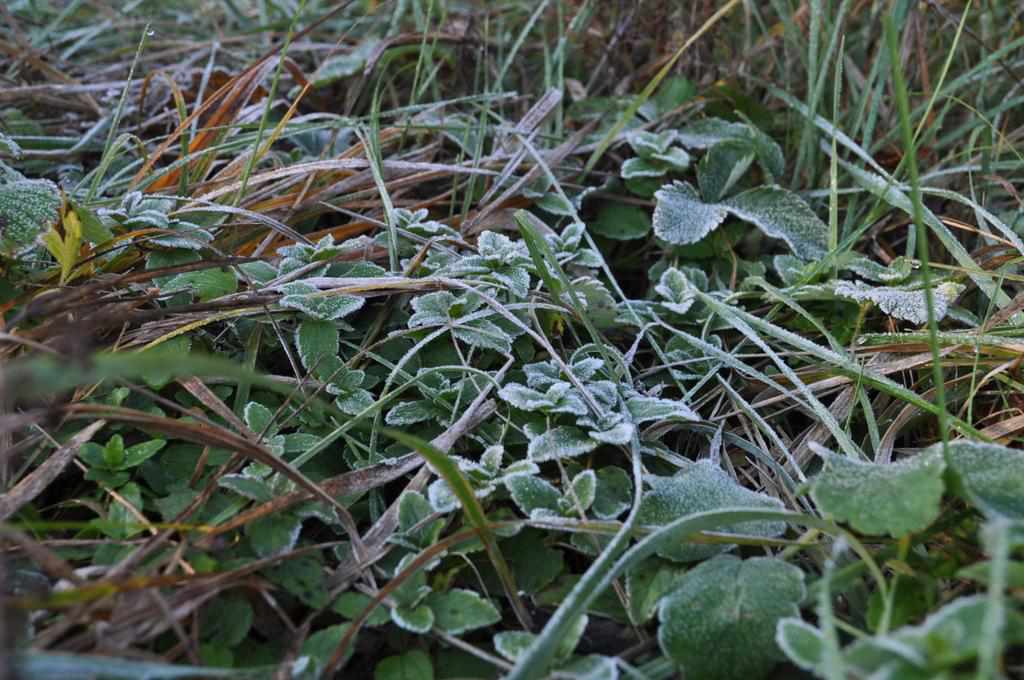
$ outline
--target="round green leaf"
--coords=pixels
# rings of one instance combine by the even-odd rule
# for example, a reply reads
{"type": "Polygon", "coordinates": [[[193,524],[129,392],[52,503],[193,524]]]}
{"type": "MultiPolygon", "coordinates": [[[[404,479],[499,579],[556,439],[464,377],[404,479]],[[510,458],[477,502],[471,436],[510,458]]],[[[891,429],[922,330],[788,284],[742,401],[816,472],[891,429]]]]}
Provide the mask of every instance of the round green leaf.
{"type": "Polygon", "coordinates": [[[676,590],[661,600],[659,607],[659,642],[664,653],[682,667],[687,677],[705,680],[755,680],[766,676],[783,656],[774,640],[778,620],[798,615],[798,605],[805,593],[803,572],[797,567],[772,558],[755,558],[744,560],[726,554],[704,562],[687,573],[676,590]]]}

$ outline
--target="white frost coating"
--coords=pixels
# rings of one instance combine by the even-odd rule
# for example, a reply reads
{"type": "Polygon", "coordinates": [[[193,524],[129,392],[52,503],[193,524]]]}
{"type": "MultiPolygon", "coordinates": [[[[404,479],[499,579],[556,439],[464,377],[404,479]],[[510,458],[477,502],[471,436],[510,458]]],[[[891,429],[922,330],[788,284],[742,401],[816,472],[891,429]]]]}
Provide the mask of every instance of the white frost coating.
{"type": "MultiPolygon", "coordinates": [[[[643,495],[638,521],[642,525],[663,526],[692,513],[735,507],[777,509],[783,506],[778,499],[745,488],[709,460],[703,459],[673,477],[648,476],[646,480],[651,489],[643,495]]],[[[705,559],[731,548],[726,545],[675,543],[671,542],[658,549],[657,554],[668,559],[687,562],[705,559]]],[[[782,522],[758,521],[723,528],[719,531],[769,537],[779,536],[786,531],[786,524],[782,522]]]]}
{"type": "Polygon", "coordinates": [[[684,669],[687,678],[706,678],[710,680],[751,680],[765,677],[782,655],[774,639],[779,620],[799,615],[798,605],[806,593],[803,572],[795,566],[774,558],[754,558],[743,560],[733,556],[718,556],[699,565],[687,573],[673,592],[661,599],[658,614],[660,624],[658,638],[662,651],[684,669]]]}
{"type": "Polygon", "coordinates": [[[703,203],[695,189],[688,183],[675,182],[664,186],[655,193],[656,205],[652,222],[655,233],[659,238],[674,244],[686,244],[698,242],[722,223],[729,214],[721,205],[703,203]]]}
{"type": "MultiPolygon", "coordinates": [[[[910,289],[906,287],[875,287],[859,282],[839,281],[834,287],[835,296],[851,299],[858,302],[870,301],[876,305],[885,313],[896,318],[920,325],[927,323],[928,317],[925,291],[910,289]]],[[[951,304],[965,288],[961,285],[948,282],[937,285],[933,290],[934,314],[937,321],[945,317],[951,304]]]]}
{"type": "Polygon", "coordinates": [[[778,186],[768,186],[751,189],[718,203],[704,203],[691,185],[682,181],[664,186],[655,193],[656,203],[653,220],[656,236],[674,244],[696,243],[715,229],[730,215],[756,226],[769,236],[785,241],[796,254],[805,259],[819,258],[827,252],[827,228],[806,203],[796,195],[778,186]]]}

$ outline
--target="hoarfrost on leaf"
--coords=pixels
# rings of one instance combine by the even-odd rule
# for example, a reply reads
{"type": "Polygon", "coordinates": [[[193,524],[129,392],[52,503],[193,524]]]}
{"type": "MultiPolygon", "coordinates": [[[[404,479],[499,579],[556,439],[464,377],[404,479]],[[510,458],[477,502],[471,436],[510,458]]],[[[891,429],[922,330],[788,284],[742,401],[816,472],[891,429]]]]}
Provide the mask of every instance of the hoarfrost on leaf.
{"type": "MultiPolygon", "coordinates": [[[[922,325],[928,322],[928,311],[925,290],[906,287],[876,287],[860,282],[838,281],[833,289],[836,296],[850,299],[860,303],[870,302],[876,305],[885,313],[892,317],[910,322],[916,325],[922,325]]],[[[933,291],[934,313],[936,321],[943,319],[949,310],[950,306],[964,289],[964,285],[946,282],[936,286],[933,291]]]]}
{"type": "Polygon", "coordinates": [[[804,576],[800,569],[783,561],[771,558],[753,558],[744,560],[723,554],[693,568],[681,580],[677,588],[660,601],[658,639],[663,652],[682,667],[687,677],[715,680],[756,680],[767,676],[782,656],[775,639],[776,626],[782,618],[798,616],[800,602],[805,595],[804,576]]]}
{"type": "Polygon", "coordinates": [[[857,461],[835,453],[821,452],[825,459],[824,469],[811,481],[811,495],[819,509],[863,533],[874,535],[885,534],[898,537],[925,529],[938,517],[944,486],[942,479],[945,463],[940,452],[932,450],[889,464],[878,464],[857,461]]]}
{"type": "MultiPolygon", "coordinates": [[[[740,485],[725,472],[709,460],[704,459],[696,462],[673,477],[648,476],[646,480],[651,489],[643,495],[637,522],[651,526],[663,526],[689,514],[724,508],[739,507],[758,509],[781,509],[781,501],[764,494],[752,491],[740,485]]],[[[661,556],[672,560],[686,562],[702,560],[732,548],[728,545],[690,544],[667,540],[655,551],[661,556]]],[[[771,521],[744,522],[718,531],[766,537],[777,537],[786,531],[786,523],[771,521]]]]}
{"type": "Polygon", "coordinates": [[[531,438],[528,447],[528,457],[535,462],[540,462],[578,456],[593,450],[598,447],[598,442],[593,439],[583,430],[578,427],[570,426],[558,426],[531,438]]]}

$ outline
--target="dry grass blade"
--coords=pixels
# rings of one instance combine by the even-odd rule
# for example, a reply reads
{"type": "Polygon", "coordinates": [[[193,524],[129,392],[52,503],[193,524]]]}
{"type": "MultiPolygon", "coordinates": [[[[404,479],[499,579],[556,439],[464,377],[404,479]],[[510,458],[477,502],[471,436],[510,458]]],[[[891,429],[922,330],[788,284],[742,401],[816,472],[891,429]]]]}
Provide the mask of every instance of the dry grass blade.
{"type": "Polygon", "coordinates": [[[106,425],[106,420],[98,419],[88,425],[48,456],[42,464],[26,476],[7,492],[0,495],[0,521],[6,520],[26,504],[31,502],[57,478],[78,452],[82,445],[90,441],[95,434],[106,425]]]}

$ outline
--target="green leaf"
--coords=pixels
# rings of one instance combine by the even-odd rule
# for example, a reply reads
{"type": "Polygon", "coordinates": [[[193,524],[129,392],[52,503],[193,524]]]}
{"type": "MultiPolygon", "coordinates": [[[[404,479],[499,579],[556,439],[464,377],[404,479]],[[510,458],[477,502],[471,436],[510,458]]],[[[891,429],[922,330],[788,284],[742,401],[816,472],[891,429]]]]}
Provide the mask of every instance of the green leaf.
{"type": "Polygon", "coordinates": [[[155,439],[131,446],[125,450],[122,461],[116,469],[128,469],[139,465],[159,452],[168,443],[164,440],[159,439],[155,439]]]}
{"type": "Polygon", "coordinates": [[[294,283],[281,287],[287,293],[280,299],[279,304],[283,307],[298,310],[315,319],[327,321],[337,320],[356,312],[364,306],[365,299],[357,296],[321,293],[316,291],[313,287],[302,283],[294,283]]]}
{"type": "Polygon", "coordinates": [[[205,269],[183,273],[175,276],[161,286],[161,292],[187,291],[199,298],[203,303],[225,295],[236,292],[238,288],[238,280],[233,268],[210,267],[205,269]]]}
{"type": "Polygon", "coordinates": [[[718,143],[711,147],[701,159],[697,168],[697,177],[703,199],[712,203],[721,200],[746,172],[754,160],[755,154],[748,141],[737,139],[729,139],[718,143]]]}
{"type": "MultiPolygon", "coordinates": [[[[1024,519],[1024,470],[1024,452],[999,445],[965,440],[959,440],[949,443],[949,464],[958,481],[961,492],[979,509],[989,516],[1000,516],[1018,520],[1024,519]]],[[[941,445],[935,445],[934,450],[941,451],[941,445]]]]}
{"type": "Polygon", "coordinates": [[[681,401],[661,398],[639,396],[631,398],[626,401],[627,408],[634,423],[641,423],[651,421],[680,420],[687,421],[699,421],[701,417],[681,401]]]}
{"type": "Polygon", "coordinates": [[[453,589],[443,593],[434,592],[427,596],[425,604],[431,608],[434,614],[436,626],[452,635],[460,635],[465,632],[492,625],[500,621],[501,616],[497,608],[489,601],[472,591],[461,589],[453,589]]]}
{"type": "Polygon", "coordinates": [[[513,475],[506,478],[505,484],[518,508],[527,516],[532,518],[555,515],[560,516],[559,502],[562,494],[552,485],[538,476],[525,475],[513,475]]]}
{"type": "Polygon", "coordinates": [[[419,548],[427,548],[437,541],[444,524],[444,520],[440,518],[427,523],[420,524],[435,512],[427,499],[417,491],[404,491],[399,500],[399,530],[404,534],[406,539],[412,542],[419,548]]]}
{"type": "Polygon", "coordinates": [[[273,424],[274,418],[274,413],[265,406],[256,401],[252,401],[247,403],[243,410],[243,419],[250,430],[257,434],[265,434],[271,436],[276,433],[276,429],[273,424]]]}
{"type": "Polygon", "coordinates": [[[278,585],[313,609],[318,609],[327,605],[329,597],[327,586],[327,573],[318,557],[309,555],[283,560],[280,564],[263,572],[270,581],[278,585]]]}
{"type": "Polygon", "coordinates": [[[593,470],[584,470],[574,477],[571,484],[571,488],[575,498],[572,498],[567,492],[565,497],[567,514],[576,515],[579,510],[585,511],[589,509],[594,501],[596,493],[596,476],[593,470]]]}
{"type": "Polygon", "coordinates": [[[694,188],[688,183],[675,182],[664,186],[655,193],[656,203],[653,222],[656,235],[669,243],[680,245],[698,242],[722,223],[728,215],[755,225],[770,237],[783,239],[798,256],[806,259],[818,259],[827,252],[827,228],[804,201],[794,194],[777,186],[767,186],[751,189],[719,203],[707,203],[701,200],[694,188]]]}
{"type": "Polygon", "coordinates": [[[800,197],[778,186],[764,186],[745,191],[725,201],[722,205],[739,219],[754,224],[769,236],[785,241],[797,255],[806,259],[818,259],[827,252],[827,227],[800,197]]]}
{"type": "Polygon", "coordinates": [[[212,643],[229,648],[234,647],[242,642],[250,630],[254,616],[253,608],[247,600],[239,596],[230,595],[218,597],[215,605],[205,609],[202,619],[202,634],[204,638],[212,643]]]}
{"type": "Polygon", "coordinates": [[[649,212],[637,206],[622,203],[605,201],[601,203],[598,209],[596,219],[588,225],[594,233],[613,240],[634,240],[646,237],[651,232],[651,218],[649,212]]]}
{"type": "Polygon", "coordinates": [[[434,615],[432,610],[426,604],[413,607],[397,606],[391,610],[391,619],[396,625],[405,630],[414,633],[421,634],[429,632],[433,626],[434,622],[434,615]]]}
{"type": "Polygon", "coordinates": [[[381,660],[374,669],[374,680],[434,680],[434,670],[430,657],[426,652],[416,649],[400,655],[387,657],[381,660]]]}
{"type": "Polygon", "coordinates": [[[426,401],[414,401],[412,402],[401,402],[389,410],[385,418],[385,422],[389,425],[394,426],[404,426],[426,421],[436,420],[437,414],[431,407],[430,403],[426,401]]]}
{"type": "MultiPolygon", "coordinates": [[[[523,654],[536,638],[534,634],[521,631],[507,631],[495,635],[493,639],[496,650],[507,659],[514,662],[523,654]]],[[[581,615],[573,618],[564,636],[560,639],[554,654],[554,660],[559,661],[567,659],[575,649],[590,619],[587,615],[581,615]]]]}
{"type": "Polygon", "coordinates": [[[265,480],[246,474],[230,474],[221,476],[218,480],[218,486],[225,488],[252,500],[262,503],[273,501],[275,495],[273,489],[265,480]]]}
{"type": "Polygon", "coordinates": [[[753,558],[746,560],[724,555],[709,560],[695,567],[683,577],[677,589],[663,599],[659,606],[659,642],[663,652],[683,668],[687,677],[715,680],[753,680],[766,677],[782,655],[775,641],[776,626],[782,618],[798,616],[798,604],[805,595],[803,571],[796,567],[772,558],[753,558]]]}
{"type": "Polygon", "coordinates": [[[633,489],[632,481],[623,468],[616,466],[607,466],[596,471],[597,482],[592,510],[595,516],[601,519],[614,519],[631,506],[632,501],[633,489]]]}
{"type": "Polygon", "coordinates": [[[656,613],[660,599],[674,588],[685,574],[685,570],[657,558],[648,558],[626,573],[625,586],[629,604],[627,612],[630,620],[634,625],[641,626],[647,623],[656,613]]]}
{"type": "Polygon", "coordinates": [[[824,469],[811,481],[811,496],[821,511],[863,533],[874,535],[887,534],[896,537],[923,530],[938,517],[944,486],[942,477],[945,466],[941,453],[927,452],[889,464],[879,464],[857,461],[847,457],[821,450],[825,461],[824,469]]]}
{"type": "Polygon", "coordinates": [[[584,430],[573,426],[559,426],[546,431],[536,437],[531,438],[528,448],[528,456],[533,462],[538,462],[578,456],[597,448],[598,442],[588,436],[584,430]]]}
{"type": "MultiPolygon", "coordinates": [[[[351,624],[346,623],[329,626],[314,633],[302,643],[301,654],[312,658],[316,662],[318,669],[324,669],[333,656],[341,641],[350,628],[351,624]]],[[[352,656],[355,645],[351,643],[341,661],[342,665],[352,656]]]]}
{"type": "MultiPolygon", "coordinates": [[[[840,281],[835,284],[834,291],[837,296],[860,302],[871,302],[888,315],[918,325],[925,325],[928,321],[928,311],[926,293],[919,287],[878,287],[858,282],[840,281]]],[[[936,285],[933,290],[933,311],[936,321],[942,320],[955,300],[965,288],[963,285],[949,282],[936,285]]]]}
{"type": "Polygon", "coordinates": [[[498,325],[486,319],[478,319],[468,323],[457,325],[452,333],[460,340],[472,346],[484,349],[491,349],[506,354],[511,353],[512,338],[498,325]]]}
{"type": "Polygon", "coordinates": [[[786,618],[779,621],[776,631],[776,643],[789,660],[804,670],[813,671],[821,665],[824,659],[825,651],[825,643],[823,635],[820,630],[798,618],[786,618]]]}
{"type": "Polygon", "coordinates": [[[389,429],[384,431],[386,435],[415,450],[425,459],[439,476],[445,480],[461,504],[467,520],[476,529],[483,544],[521,623],[530,621],[516,588],[513,574],[499,549],[489,522],[471,485],[450,456],[442,452],[429,443],[409,434],[396,430],[389,429]]]}
{"type": "Polygon", "coordinates": [[[288,551],[295,545],[302,527],[302,519],[288,512],[281,512],[256,519],[246,525],[245,531],[251,546],[259,557],[270,557],[288,551]]]}
{"type": "Polygon", "coordinates": [[[680,245],[698,242],[718,227],[728,217],[728,211],[720,205],[704,203],[696,191],[689,183],[680,182],[662,186],[655,194],[656,205],[653,217],[653,225],[656,236],[670,243],[680,245]]]}
{"type": "MultiPolygon", "coordinates": [[[[342,616],[353,620],[360,616],[364,609],[372,603],[373,599],[367,595],[357,592],[349,591],[338,597],[332,605],[331,609],[342,616]]],[[[389,611],[384,606],[377,606],[369,615],[364,624],[368,626],[377,626],[385,624],[390,621],[389,611]]]]}
{"type": "Polygon", "coordinates": [[[667,308],[674,313],[682,315],[688,311],[696,299],[696,295],[694,287],[683,272],[673,267],[669,267],[662,274],[654,291],[668,302],[661,303],[667,308]]]}
{"type": "MultiPolygon", "coordinates": [[[[107,516],[107,522],[104,526],[103,531],[109,537],[115,539],[126,539],[143,531],[144,527],[140,526],[140,522],[135,513],[130,512],[120,500],[111,503],[107,516]]],[[[136,512],[141,513],[143,506],[141,490],[136,483],[127,483],[119,489],[119,494],[136,512]]]]}
{"type": "Polygon", "coordinates": [[[339,332],[337,327],[333,322],[311,319],[307,319],[302,321],[296,329],[295,340],[303,367],[308,371],[314,370],[314,366],[322,369],[322,362],[325,357],[336,357],[339,350],[339,332]]]}
{"type": "MultiPolygon", "coordinates": [[[[746,489],[713,463],[707,459],[699,461],[673,477],[647,476],[646,481],[652,488],[644,495],[639,512],[638,522],[644,525],[663,526],[689,514],[724,508],[777,509],[783,504],[775,498],[746,489]]],[[[668,559],[685,562],[704,559],[730,549],[727,545],[703,545],[673,542],[661,544],[656,553],[668,559]]],[[[781,522],[753,522],[720,529],[724,532],[769,537],[780,536],[787,526],[781,522]]]]}
{"type": "Polygon", "coordinates": [[[35,244],[38,237],[59,221],[62,200],[56,184],[45,180],[21,180],[0,185],[0,255],[11,257],[35,244]]]}

